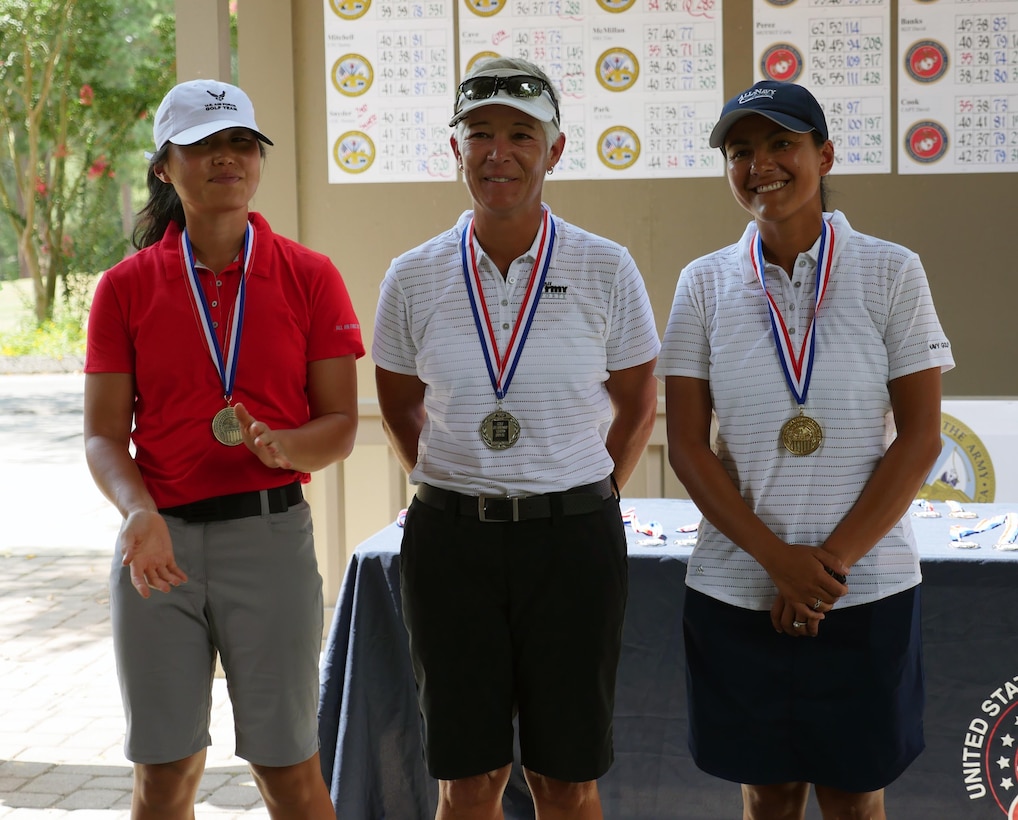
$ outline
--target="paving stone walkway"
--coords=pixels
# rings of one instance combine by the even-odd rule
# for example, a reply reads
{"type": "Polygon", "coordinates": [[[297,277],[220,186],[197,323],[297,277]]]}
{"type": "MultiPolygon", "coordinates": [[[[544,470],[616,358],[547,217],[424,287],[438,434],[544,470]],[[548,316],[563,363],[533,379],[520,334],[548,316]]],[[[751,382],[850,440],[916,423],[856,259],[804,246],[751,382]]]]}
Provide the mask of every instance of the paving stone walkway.
{"type": "MultiPolygon", "coordinates": [[[[122,753],[124,721],[115,671],[108,608],[107,578],[119,516],[93,486],[84,461],[81,434],[83,377],[79,374],[0,375],[0,820],[41,820],[45,818],[128,820],[131,795],[131,766],[122,753]]],[[[233,755],[233,726],[224,679],[215,678],[212,735],[196,818],[269,818],[244,761],[233,755]]]]}

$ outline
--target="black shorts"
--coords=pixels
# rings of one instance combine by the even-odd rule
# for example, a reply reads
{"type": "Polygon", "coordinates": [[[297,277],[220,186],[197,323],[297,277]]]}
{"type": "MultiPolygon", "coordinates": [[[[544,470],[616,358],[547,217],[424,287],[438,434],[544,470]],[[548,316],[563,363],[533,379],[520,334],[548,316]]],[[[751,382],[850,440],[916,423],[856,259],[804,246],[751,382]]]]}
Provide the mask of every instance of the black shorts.
{"type": "Polygon", "coordinates": [[[628,580],[626,541],[617,498],[608,498],[596,513],[504,523],[482,522],[429,507],[415,498],[407,514],[401,552],[401,594],[424,728],[424,745],[429,774],[444,781],[477,775],[503,767],[513,761],[514,738],[513,719],[517,712],[522,763],[528,770],[570,783],[598,779],[613,762],[612,717],[628,580]]]}
{"type": "Polygon", "coordinates": [[[768,612],[743,610],[687,588],[684,617],[690,738],[690,749],[698,768],[723,779],[751,785],[808,782],[851,792],[873,792],[893,782],[924,749],[922,716],[925,700],[921,645],[920,590],[919,586],[878,601],[828,612],[816,638],[798,638],[774,631],[768,612]]]}

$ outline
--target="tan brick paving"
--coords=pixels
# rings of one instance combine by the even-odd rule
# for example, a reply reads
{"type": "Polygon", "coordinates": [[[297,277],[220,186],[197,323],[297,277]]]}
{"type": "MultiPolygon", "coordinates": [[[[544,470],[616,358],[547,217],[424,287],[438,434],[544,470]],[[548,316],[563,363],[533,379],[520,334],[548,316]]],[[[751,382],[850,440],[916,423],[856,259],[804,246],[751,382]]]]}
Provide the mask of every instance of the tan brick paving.
{"type": "MultiPolygon", "coordinates": [[[[66,817],[78,820],[128,820],[131,790],[131,766],[122,753],[124,723],[115,673],[108,617],[107,576],[110,558],[100,552],[9,549],[0,551],[0,819],[5,820],[37,820],[66,817]]],[[[200,789],[196,818],[268,818],[245,763],[233,755],[233,727],[223,679],[214,683],[213,744],[208,753],[208,767],[200,789]]]]}

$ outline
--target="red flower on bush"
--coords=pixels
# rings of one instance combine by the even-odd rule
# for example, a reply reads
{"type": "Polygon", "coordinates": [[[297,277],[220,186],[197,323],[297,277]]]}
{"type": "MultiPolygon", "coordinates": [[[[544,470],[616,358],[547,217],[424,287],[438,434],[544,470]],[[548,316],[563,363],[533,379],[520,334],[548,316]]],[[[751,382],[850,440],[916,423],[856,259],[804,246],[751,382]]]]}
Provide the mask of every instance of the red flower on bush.
{"type": "Polygon", "coordinates": [[[85,106],[89,106],[93,103],[94,93],[92,87],[88,84],[84,84],[79,91],[79,103],[85,106]]]}
{"type": "MultiPolygon", "coordinates": [[[[104,155],[102,155],[94,161],[87,172],[87,176],[89,180],[94,180],[106,174],[109,169],[109,164],[104,155]]],[[[109,175],[112,176],[112,171],[109,175]]]]}

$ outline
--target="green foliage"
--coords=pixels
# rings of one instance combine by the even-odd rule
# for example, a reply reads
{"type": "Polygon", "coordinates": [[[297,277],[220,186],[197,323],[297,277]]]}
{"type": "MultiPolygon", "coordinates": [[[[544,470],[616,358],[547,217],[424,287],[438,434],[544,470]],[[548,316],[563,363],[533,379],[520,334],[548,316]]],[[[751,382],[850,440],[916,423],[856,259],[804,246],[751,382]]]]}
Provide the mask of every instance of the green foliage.
{"type": "Polygon", "coordinates": [[[39,356],[59,360],[71,355],[82,356],[85,351],[85,331],[79,318],[68,317],[60,320],[47,320],[41,323],[26,319],[17,331],[0,334],[0,356],[39,356]]]}
{"type": "Polygon", "coordinates": [[[124,258],[133,210],[132,181],[144,177],[145,162],[141,152],[151,144],[151,120],[156,104],[174,81],[174,39],[173,0],[132,0],[131,4],[103,0],[0,0],[0,135],[0,217],[8,223],[0,234],[0,261],[9,278],[12,272],[27,272],[34,281],[33,314],[38,325],[53,319],[58,300],[80,321],[87,307],[84,288],[77,280],[102,270],[124,258]],[[7,246],[15,236],[16,248],[7,246]]]}

